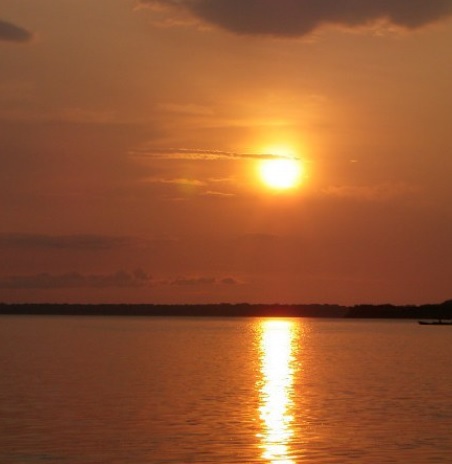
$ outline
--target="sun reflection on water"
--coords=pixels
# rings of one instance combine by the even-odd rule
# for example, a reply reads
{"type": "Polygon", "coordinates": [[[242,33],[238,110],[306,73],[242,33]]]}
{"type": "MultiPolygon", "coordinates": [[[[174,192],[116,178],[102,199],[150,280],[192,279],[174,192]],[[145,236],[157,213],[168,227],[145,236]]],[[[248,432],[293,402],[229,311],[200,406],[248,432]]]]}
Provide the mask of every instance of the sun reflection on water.
{"type": "Polygon", "coordinates": [[[292,413],[293,405],[294,361],[294,348],[297,336],[297,330],[294,322],[289,320],[267,320],[262,322],[261,327],[260,352],[260,362],[261,380],[259,387],[261,430],[259,436],[263,450],[262,457],[266,462],[284,464],[296,464],[290,457],[290,445],[293,434],[293,417],[292,413]]]}

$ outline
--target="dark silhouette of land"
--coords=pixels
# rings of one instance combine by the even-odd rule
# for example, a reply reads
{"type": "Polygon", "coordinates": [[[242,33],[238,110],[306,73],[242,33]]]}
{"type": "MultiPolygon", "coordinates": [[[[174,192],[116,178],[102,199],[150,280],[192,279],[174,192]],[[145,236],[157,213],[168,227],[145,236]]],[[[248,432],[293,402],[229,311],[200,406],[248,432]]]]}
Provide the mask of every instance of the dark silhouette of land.
{"type": "Polygon", "coordinates": [[[439,304],[397,306],[389,304],[381,305],[358,305],[349,307],[337,305],[319,304],[284,305],[280,304],[215,304],[193,305],[128,304],[14,304],[0,303],[0,315],[55,315],[78,316],[156,316],[163,317],[167,316],[178,317],[316,317],[339,318],[374,318],[397,319],[452,319],[452,299],[439,304]]]}

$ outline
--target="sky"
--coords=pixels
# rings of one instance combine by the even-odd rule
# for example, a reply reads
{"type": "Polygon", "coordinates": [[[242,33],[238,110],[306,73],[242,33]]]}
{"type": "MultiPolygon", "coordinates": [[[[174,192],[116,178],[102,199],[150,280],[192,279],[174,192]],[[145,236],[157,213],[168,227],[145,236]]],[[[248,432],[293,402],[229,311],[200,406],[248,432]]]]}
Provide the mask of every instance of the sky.
{"type": "Polygon", "coordinates": [[[452,128],[452,59],[452,0],[94,0],[0,0],[0,302],[130,303],[260,303],[417,304],[441,302],[452,297],[452,128]],[[303,170],[295,183],[279,190],[261,178],[262,165],[284,159],[303,170]]]}

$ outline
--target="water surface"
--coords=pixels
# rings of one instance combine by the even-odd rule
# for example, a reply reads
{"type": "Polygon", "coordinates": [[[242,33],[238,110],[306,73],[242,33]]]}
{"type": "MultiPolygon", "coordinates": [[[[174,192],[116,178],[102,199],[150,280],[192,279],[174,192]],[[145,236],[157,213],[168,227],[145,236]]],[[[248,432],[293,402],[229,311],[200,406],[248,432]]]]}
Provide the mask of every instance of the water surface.
{"type": "Polygon", "coordinates": [[[153,464],[158,463],[268,463],[344,464],[407,463],[424,464],[449,462],[452,455],[452,362],[452,328],[419,326],[413,321],[326,320],[322,319],[266,319],[63,317],[1,316],[0,321],[0,458],[1,464],[50,463],[92,464],[105,463],[153,464]]]}

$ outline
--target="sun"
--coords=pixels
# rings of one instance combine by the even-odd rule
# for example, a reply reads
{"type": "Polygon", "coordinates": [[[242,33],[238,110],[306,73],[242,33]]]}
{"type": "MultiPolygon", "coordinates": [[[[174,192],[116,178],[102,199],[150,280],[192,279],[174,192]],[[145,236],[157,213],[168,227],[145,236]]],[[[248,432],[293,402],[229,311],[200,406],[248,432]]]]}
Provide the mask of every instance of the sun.
{"type": "Polygon", "coordinates": [[[298,159],[280,158],[275,159],[270,159],[261,161],[259,167],[259,172],[262,182],[269,188],[277,190],[285,190],[292,189],[298,186],[302,180],[303,170],[302,163],[298,159]]]}

